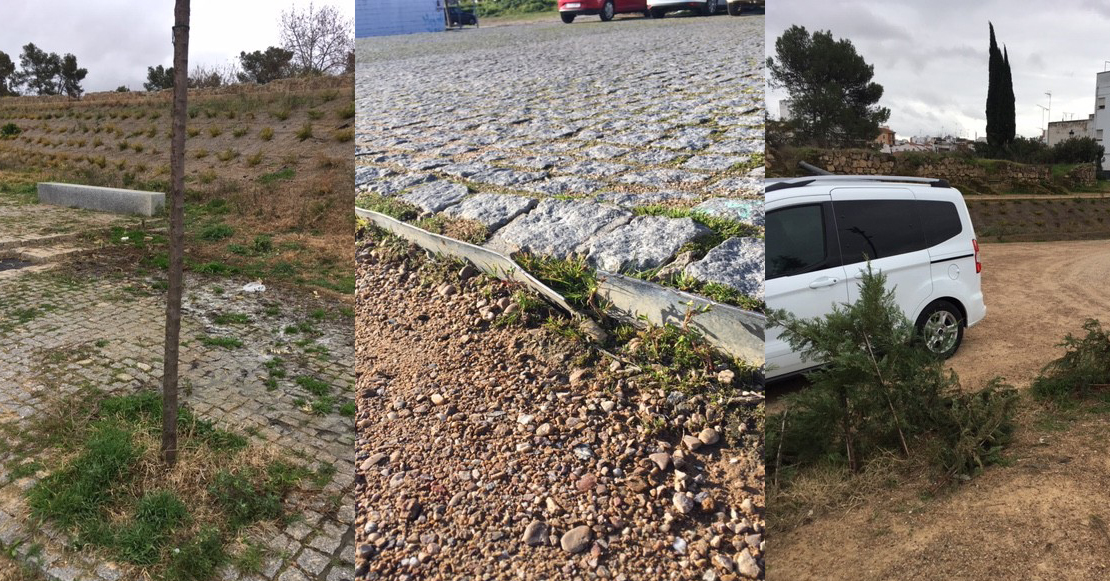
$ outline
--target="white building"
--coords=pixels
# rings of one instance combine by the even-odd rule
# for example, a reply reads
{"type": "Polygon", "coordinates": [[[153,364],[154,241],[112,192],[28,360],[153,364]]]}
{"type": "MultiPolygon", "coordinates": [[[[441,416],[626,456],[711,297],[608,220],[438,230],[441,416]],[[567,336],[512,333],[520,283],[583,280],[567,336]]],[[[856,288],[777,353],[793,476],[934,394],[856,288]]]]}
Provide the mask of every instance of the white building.
{"type": "Polygon", "coordinates": [[[1078,138],[1092,137],[1092,128],[1094,116],[1093,114],[1086,119],[1049,122],[1047,132],[1047,145],[1051,147],[1067,139],[1078,138]]]}
{"type": "Polygon", "coordinates": [[[782,121],[789,121],[793,119],[792,104],[792,100],[788,99],[783,99],[779,101],[779,119],[782,121]]]}
{"type": "Polygon", "coordinates": [[[441,0],[356,0],[355,9],[355,25],[356,37],[362,37],[407,34],[426,32],[440,32],[446,29],[444,6],[441,0]]]}
{"type": "MultiPolygon", "coordinates": [[[[1110,110],[1107,110],[1107,101],[1110,96],[1110,71],[1105,71],[1097,74],[1096,81],[1096,91],[1095,110],[1091,126],[1092,136],[1107,150],[1105,138],[1110,138],[1110,110]]],[[[1102,160],[1104,174],[1109,168],[1105,154],[1102,160]]]]}

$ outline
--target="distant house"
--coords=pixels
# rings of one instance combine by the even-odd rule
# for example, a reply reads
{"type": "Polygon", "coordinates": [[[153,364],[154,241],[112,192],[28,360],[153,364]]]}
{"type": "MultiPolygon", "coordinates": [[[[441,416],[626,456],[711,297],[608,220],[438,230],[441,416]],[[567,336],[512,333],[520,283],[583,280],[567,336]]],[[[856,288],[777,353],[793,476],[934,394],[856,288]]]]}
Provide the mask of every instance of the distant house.
{"type": "Polygon", "coordinates": [[[888,153],[911,152],[934,152],[935,150],[933,145],[929,144],[910,142],[906,142],[883,148],[883,151],[888,153]]]}
{"type": "Polygon", "coordinates": [[[408,34],[426,32],[440,32],[446,30],[444,7],[442,0],[355,0],[355,27],[356,37],[364,37],[408,34]]]}
{"type": "Polygon", "coordinates": [[[892,147],[895,143],[895,132],[886,126],[881,126],[879,135],[875,139],[876,143],[885,148],[892,147]]]}

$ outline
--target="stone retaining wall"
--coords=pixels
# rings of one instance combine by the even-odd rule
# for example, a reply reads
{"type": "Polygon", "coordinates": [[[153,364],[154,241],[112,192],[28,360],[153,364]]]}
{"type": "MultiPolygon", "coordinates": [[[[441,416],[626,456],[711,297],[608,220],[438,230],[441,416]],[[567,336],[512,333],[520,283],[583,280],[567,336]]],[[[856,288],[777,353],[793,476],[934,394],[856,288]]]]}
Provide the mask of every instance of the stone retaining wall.
{"type": "Polygon", "coordinates": [[[809,150],[801,158],[836,174],[851,175],[897,175],[940,178],[945,179],[970,193],[1002,193],[1014,191],[1052,191],[1061,187],[1089,186],[1095,184],[1096,174],[1094,164],[1081,164],[1060,178],[1054,181],[1051,166],[1022,164],[1001,160],[976,159],[958,154],[907,152],[891,154],[865,150],[809,150]]]}

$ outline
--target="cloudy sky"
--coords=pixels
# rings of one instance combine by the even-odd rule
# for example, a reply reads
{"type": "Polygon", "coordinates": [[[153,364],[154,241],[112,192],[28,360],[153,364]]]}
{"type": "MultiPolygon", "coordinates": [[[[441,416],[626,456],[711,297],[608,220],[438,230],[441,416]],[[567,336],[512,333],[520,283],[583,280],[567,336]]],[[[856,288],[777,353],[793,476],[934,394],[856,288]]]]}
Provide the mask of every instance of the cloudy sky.
{"type": "MultiPolygon", "coordinates": [[[[1082,119],[1094,111],[1095,77],[1110,60],[1110,3],[1105,0],[1061,0],[1039,3],[1028,0],[933,0],[926,2],[915,0],[775,0],[767,10],[767,55],[774,56],[774,41],[794,23],[813,30],[830,30],[835,38],[849,38],[863,58],[875,67],[875,80],[886,89],[880,104],[891,109],[890,126],[900,136],[952,134],[972,138],[985,135],[985,109],[989,38],[988,21],[993,22],[998,43],[1008,47],[1016,100],[1017,134],[1038,137],[1046,114],[1037,105],[1048,107],[1051,90],[1051,119],[1057,122],[1065,112],[1082,119]]],[[[767,100],[771,115],[778,117],[778,101],[786,96],[783,90],[771,90],[767,100]]]]}
{"type": "MultiPolygon", "coordinates": [[[[89,70],[83,86],[87,92],[111,90],[125,84],[133,90],[142,90],[148,66],[171,66],[173,55],[171,40],[174,0],[40,0],[33,2],[18,0],[0,0],[0,51],[6,52],[17,65],[22,47],[30,41],[45,52],[74,53],[79,65],[89,70]]],[[[263,50],[269,46],[279,44],[279,21],[281,13],[295,5],[300,9],[308,8],[307,0],[191,0],[190,65],[223,66],[235,59],[241,51],[263,50]]],[[[315,6],[333,5],[353,20],[354,0],[315,0],[315,6]]]]}

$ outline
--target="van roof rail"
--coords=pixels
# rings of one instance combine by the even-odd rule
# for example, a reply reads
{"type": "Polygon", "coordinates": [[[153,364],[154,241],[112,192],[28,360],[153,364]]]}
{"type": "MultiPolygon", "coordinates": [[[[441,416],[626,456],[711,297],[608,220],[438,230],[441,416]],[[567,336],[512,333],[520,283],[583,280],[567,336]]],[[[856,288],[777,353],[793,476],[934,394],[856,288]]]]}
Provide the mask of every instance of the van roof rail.
{"type": "Polygon", "coordinates": [[[766,180],[765,192],[769,192],[784,189],[804,186],[816,182],[848,182],[871,181],[889,183],[917,183],[928,184],[932,187],[946,188],[951,187],[947,180],[939,178],[900,176],[854,175],[818,175],[793,178],[770,178],[766,180]]]}

